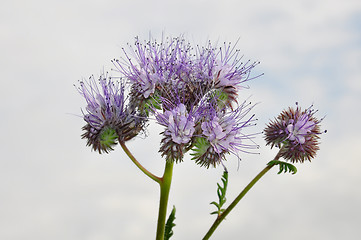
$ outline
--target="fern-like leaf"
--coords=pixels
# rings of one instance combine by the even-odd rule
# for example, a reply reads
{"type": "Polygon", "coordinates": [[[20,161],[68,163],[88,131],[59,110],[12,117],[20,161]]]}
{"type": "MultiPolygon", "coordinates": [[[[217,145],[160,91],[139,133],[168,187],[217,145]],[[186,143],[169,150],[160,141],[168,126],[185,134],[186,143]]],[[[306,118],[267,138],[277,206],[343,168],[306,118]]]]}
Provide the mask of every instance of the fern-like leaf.
{"type": "Polygon", "coordinates": [[[176,210],[175,206],[174,205],[171,214],[169,216],[165,226],[164,240],[169,240],[173,235],[173,227],[177,225],[174,223],[176,210]]]}
{"type": "Polygon", "coordinates": [[[279,170],[278,174],[282,173],[283,172],[285,173],[289,172],[291,173],[292,171],[292,174],[296,174],[297,170],[297,169],[293,164],[281,161],[275,160],[268,162],[268,165],[279,165],[279,170]]]}
{"type": "Polygon", "coordinates": [[[228,173],[225,169],[222,177],[221,180],[223,184],[223,186],[222,186],[218,183],[217,182],[218,189],[217,187],[218,203],[214,201],[209,204],[212,204],[218,209],[210,214],[217,214],[219,217],[221,214],[225,209],[222,209],[222,207],[226,201],[226,193],[228,182],[228,173]]]}

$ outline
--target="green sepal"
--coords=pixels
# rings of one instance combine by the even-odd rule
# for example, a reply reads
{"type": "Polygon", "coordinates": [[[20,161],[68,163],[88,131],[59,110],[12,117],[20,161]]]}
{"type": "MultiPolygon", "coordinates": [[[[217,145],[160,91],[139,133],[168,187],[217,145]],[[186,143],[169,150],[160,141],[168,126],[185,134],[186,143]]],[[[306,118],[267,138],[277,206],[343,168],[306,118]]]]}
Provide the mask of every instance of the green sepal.
{"type": "Polygon", "coordinates": [[[227,93],[223,91],[220,89],[215,89],[209,93],[209,99],[216,99],[217,107],[220,109],[224,109],[226,106],[229,98],[227,93]]]}
{"type": "Polygon", "coordinates": [[[146,99],[145,100],[143,109],[147,116],[149,116],[149,112],[150,113],[154,111],[154,109],[161,110],[162,108],[161,104],[161,100],[159,96],[160,95],[154,94],[153,95],[149,97],[146,99]]]}
{"type": "Polygon", "coordinates": [[[174,205],[171,214],[169,216],[165,226],[164,239],[164,240],[168,240],[172,237],[174,233],[172,228],[177,225],[174,223],[176,210],[175,206],[174,205]]]}
{"type": "Polygon", "coordinates": [[[102,148],[103,149],[106,151],[111,150],[113,150],[113,145],[114,147],[117,143],[118,136],[115,129],[114,129],[110,127],[107,127],[103,129],[100,134],[100,138],[99,141],[102,148]]]}
{"type": "Polygon", "coordinates": [[[210,145],[210,144],[207,139],[201,137],[197,137],[195,140],[195,142],[193,148],[191,149],[193,152],[189,154],[192,155],[192,160],[194,160],[198,159],[205,154],[210,145]]]}
{"type": "Polygon", "coordinates": [[[217,91],[217,104],[220,109],[226,108],[225,107],[228,100],[228,94],[223,91],[217,91]]]}
{"type": "Polygon", "coordinates": [[[297,173],[297,169],[293,164],[281,161],[275,160],[270,161],[267,165],[279,165],[279,170],[278,174],[282,173],[282,172],[286,173],[289,172],[291,173],[292,171],[292,174],[296,174],[297,173]]]}

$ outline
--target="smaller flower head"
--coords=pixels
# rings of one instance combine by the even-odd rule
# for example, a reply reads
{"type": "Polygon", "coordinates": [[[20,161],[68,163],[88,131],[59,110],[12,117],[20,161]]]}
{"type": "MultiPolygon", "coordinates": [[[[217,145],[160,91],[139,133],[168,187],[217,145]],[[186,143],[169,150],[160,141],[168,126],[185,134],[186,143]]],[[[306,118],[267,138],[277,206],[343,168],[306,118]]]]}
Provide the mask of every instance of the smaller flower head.
{"type": "Polygon", "coordinates": [[[98,85],[93,75],[88,82],[80,82],[79,92],[83,95],[87,103],[86,109],[86,113],[84,113],[84,119],[87,124],[82,128],[85,132],[81,137],[87,139],[87,145],[92,147],[96,152],[97,150],[99,153],[111,151],[116,143],[118,136],[116,132],[120,125],[125,113],[124,110],[124,87],[118,83],[114,83],[111,79],[106,76],[100,76],[98,85]]]}
{"type": "Polygon", "coordinates": [[[200,165],[208,167],[211,165],[215,166],[223,160],[226,153],[231,153],[237,156],[239,151],[248,152],[244,149],[250,149],[259,147],[252,141],[252,135],[248,135],[243,132],[244,128],[254,125],[254,115],[250,117],[246,121],[242,120],[252,108],[244,103],[233,111],[229,112],[215,111],[215,109],[210,107],[200,126],[201,126],[201,131],[199,135],[201,139],[196,140],[193,156],[193,158],[200,165]],[[250,144],[246,143],[251,140],[250,144]]]}
{"type": "Polygon", "coordinates": [[[191,139],[195,130],[195,121],[194,112],[188,112],[184,104],[180,103],[172,109],[164,111],[164,113],[156,113],[156,118],[158,123],[166,127],[165,131],[163,132],[164,136],[160,150],[162,152],[162,156],[166,155],[168,160],[182,161],[183,155],[185,151],[185,147],[191,142],[191,139]]]}
{"type": "Polygon", "coordinates": [[[141,42],[137,37],[134,46],[130,46],[130,51],[128,54],[124,49],[124,53],[127,59],[123,62],[116,60],[113,62],[116,67],[127,79],[139,93],[139,97],[148,98],[154,93],[157,87],[168,85],[169,86],[189,79],[192,69],[192,62],[190,52],[189,54],[190,46],[185,41],[183,37],[176,38],[169,38],[163,39],[160,43],[155,40],[141,42]]]}
{"type": "Polygon", "coordinates": [[[321,133],[319,124],[322,120],[318,120],[313,116],[317,111],[313,110],[312,106],[303,111],[297,105],[296,109],[290,108],[287,111],[285,110],[273,121],[269,123],[264,131],[265,135],[266,145],[271,145],[271,149],[274,146],[282,149],[280,155],[282,157],[293,162],[303,162],[306,160],[310,160],[315,157],[317,150],[319,150],[318,142],[319,136],[321,133]]]}
{"type": "Polygon", "coordinates": [[[88,123],[83,128],[84,132],[82,138],[87,138],[87,145],[92,146],[93,150],[100,152],[98,153],[109,152],[117,144],[117,140],[126,141],[132,138],[138,134],[144,125],[144,121],[135,115],[131,110],[126,108],[124,104],[124,87],[122,83],[113,81],[110,77],[102,75],[99,79],[98,83],[92,75],[87,82],[80,81],[79,93],[85,98],[87,104],[83,119],[88,123]]]}
{"type": "Polygon", "coordinates": [[[168,122],[168,127],[165,134],[169,134],[172,138],[173,142],[177,143],[178,144],[184,143],[185,144],[189,142],[195,129],[194,128],[194,118],[189,114],[188,113],[184,104],[179,104],[178,106],[170,111],[169,110],[165,112],[163,116],[165,117],[167,122],[168,122]]]}
{"type": "Polygon", "coordinates": [[[239,56],[239,50],[235,50],[235,45],[224,43],[218,50],[209,43],[208,47],[203,49],[203,50],[200,54],[200,59],[201,65],[207,66],[208,70],[209,77],[215,89],[219,90],[225,94],[227,98],[227,105],[231,106],[232,102],[237,102],[238,92],[241,88],[248,87],[243,85],[243,83],[259,76],[250,78],[250,71],[260,62],[252,62],[249,60],[245,62],[242,62],[242,56],[239,56]]]}

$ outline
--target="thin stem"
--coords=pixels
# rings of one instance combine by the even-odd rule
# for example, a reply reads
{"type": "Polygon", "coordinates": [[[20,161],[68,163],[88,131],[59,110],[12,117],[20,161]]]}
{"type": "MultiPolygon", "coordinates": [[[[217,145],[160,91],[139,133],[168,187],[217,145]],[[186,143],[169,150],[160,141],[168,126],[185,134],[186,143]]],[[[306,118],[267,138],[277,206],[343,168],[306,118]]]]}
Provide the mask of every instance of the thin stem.
{"type": "MultiPolygon", "coordinates": [[[[219,225],[225,218],[229,213],[239,202],[246,194],[258,181],[260,179],[276,164],[269,164],[247,185],[244,189],[221,215],[219,215],[209,230],[204,237],[203,240],[206,240],[210,238],[210,237],[217,228],[219,225]]],[[[274,159],[274,160],[278,160],[280,157],[280,155],[282,148],[280,150],[274,159]]]]}
{"type": "Polygon", "coordinates": [[[161,179],[160,186],[160,200],[159,209],[158,220],[157,229],[156,240],[164,240],[165,226],[167,209],[169,194],[172,179],[173,167],[173,162],[169,161],[166,161],[166,164],[163,176],[161,179]]]}
{"type": "Polygon", "coordinates": [[[137,167],[145,174],[153,180],[161,184],[162,180],[162,179],[156,176],[150,172],[144,167],[140,164],[132,154],[123,141],[119,141],[120,144],[124,151],[137,167]]]}

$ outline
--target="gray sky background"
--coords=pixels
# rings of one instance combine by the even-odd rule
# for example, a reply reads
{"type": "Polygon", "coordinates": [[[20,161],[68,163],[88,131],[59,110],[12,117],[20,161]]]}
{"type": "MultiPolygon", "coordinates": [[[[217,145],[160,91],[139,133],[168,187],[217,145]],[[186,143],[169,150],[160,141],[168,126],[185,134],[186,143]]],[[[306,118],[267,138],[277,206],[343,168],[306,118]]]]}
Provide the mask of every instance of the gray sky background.
{"type": "MultiPolygon", "coordinates": [[[[159,187],[139,171],[119,148],[105,156],[91,151],[80,137],[83,124],[80,109],[86,104],[73,85],[79,80],[111,69],[110,59],[121,57],[121,49],[137,35],[146,39],[150,31],[155,38],[163,32],[175,36],[184,33],[189,40],[197,43],[207,41],[239,41],[237,46],[246,58],[261,62],[253,74],[266,73],[261,77],[249,82],[250,88],[239,95],[241,100],[251,96],[252,102],[260,102],[254,110],[260,120],[254,131],[262,131],[266,123],[284,109],[298,101],[304,108],[314,103],[319,112],[318,117],[326,116],[321,128],[329,130],[322,137],[321,149],[313,162],[297,165],[299,172],[295,175],[277,175],[276,169],[266,175],[227,218],[215,233],[213,239],[329,239],[358,239],[361,234],[361,191],[361,143],[359,123],[361,116],[361,0],[268,1],[144,0],[30,1],[2,0],[0,4],[0,70],[1,76],[0,103],[0,239],[19,240],[83,240],[154,239],[159,197],[159,187]]],[[[184,162],[175,166],[169,206],[177,205],[177,216],[174,240],[201,239],[215,218],[208,214],[215,209],[209,203],[216,199],[216,185],[222,174],[221,168],[207,170],[196,165],[187,158],[184,162]]],[[[261,135],[256,141],[261,146],[260,155],[241,155],[242,160],[239,164],[235,158],[230,158],[226,165],[230,173],[228,197],[230,202],[276,153],[265,146],[261,135]]],[[[153,126],[147,139],[137,139],[128,144],[136,157],[153,172],[161,175],[164,163],[157,153],[160,126],[153,126]]]]}

